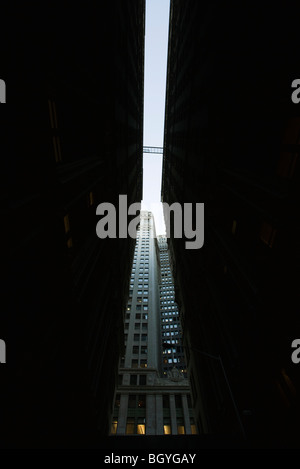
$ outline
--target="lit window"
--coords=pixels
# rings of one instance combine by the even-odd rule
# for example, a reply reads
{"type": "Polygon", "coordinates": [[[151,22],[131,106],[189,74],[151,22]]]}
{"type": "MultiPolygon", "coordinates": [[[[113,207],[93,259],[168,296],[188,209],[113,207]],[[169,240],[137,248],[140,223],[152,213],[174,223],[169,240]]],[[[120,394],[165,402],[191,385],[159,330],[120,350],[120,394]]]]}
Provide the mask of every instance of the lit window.
{"type": "Polygon", "coordinates": [[[130,417],[128,417],[126,423],[126,434],[134,434],[135,426],[135,422],[134,418],[130,417]]]}
{"type": "Polygon", "coordinates": [[[144,435],[145,433],[145,418],[138,418],[137,423],[137,434],[144,435]]]}
{"type": "Polygon", "coordinates": [[[172,433],[171,430],[171,426],[170,419],[164,419],[164,434],[166,435],[170,435],[172,433]]]}
{"type": "Polygon", "coordinates": [[[111,433],[112,435],[116,434],[117,430],[118,421],[117,418],[113,418],[111,426],[111,433]]]}

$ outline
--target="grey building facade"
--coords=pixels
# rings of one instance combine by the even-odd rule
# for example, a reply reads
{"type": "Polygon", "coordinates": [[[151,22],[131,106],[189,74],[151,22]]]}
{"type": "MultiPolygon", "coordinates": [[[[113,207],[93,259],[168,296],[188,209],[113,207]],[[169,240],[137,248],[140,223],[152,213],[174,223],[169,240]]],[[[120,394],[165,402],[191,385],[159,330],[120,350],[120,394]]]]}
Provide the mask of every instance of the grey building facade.
{"type": "Polygon", "coordinates": [[[188,383],[181,344],[181,330],[178,310],[171,295],[173,286],[165,236],[156,238],[154,218],[151,212],[142,211],[140,225],[137,231],[137,239],[131,275],[129,298],[125,314],[125,352],[120,362],[119,378],[112,418],[111,435],[164,435],[191,434],[196,432],[188,383]]]}

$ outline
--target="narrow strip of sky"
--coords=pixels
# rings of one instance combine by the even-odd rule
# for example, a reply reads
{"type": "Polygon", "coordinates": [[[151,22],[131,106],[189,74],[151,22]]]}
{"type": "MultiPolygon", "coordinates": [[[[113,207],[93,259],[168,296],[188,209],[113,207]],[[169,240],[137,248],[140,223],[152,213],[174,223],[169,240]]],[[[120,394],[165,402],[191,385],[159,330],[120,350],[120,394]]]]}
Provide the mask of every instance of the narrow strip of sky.
{"type": "MultiPolygon", "coordinates": [[[[155,146],[162,147],[163,143],[165,104],[168,37],[170,0],[146,0],[145,55],[144,99],[144,146],[155,146]]],[[[143,154],[143,194],[142,209],[152,211],[154,215],[157,234],[164,234],[165,228],[162,213],[162,208],[160,203],[161,197],[161,187],[162,155],[143,154]]]]}

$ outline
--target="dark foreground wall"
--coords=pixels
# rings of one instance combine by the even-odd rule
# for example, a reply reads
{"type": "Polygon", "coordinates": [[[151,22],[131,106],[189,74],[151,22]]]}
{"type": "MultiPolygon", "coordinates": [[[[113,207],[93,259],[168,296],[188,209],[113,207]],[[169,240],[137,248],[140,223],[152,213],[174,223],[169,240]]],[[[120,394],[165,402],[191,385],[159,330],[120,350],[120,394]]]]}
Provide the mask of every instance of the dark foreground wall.
{"type": "Polygon", "coordinates": [[[184,336],[199,433],[245,434],[250,441],[299,443],[299,385],[300,366],[291,361],[291,342],[300,337],[298,282],[299,251],[297,247],[299,235],[299,221],[296,201],[299,193],[300,106],[291,102],[292,81],[300,77],[299,56],[299,42],[297,20],[299,13],[293,2],[279,2],[271,8],[262,6],[261,2],[244,2],[233,6],[221,1],[206,2],[173,0],[171,4],[165,125],[162,200],[169,203],[205,202],[205,239],[203,249],[185,250],[184,240],[171,237],[170,244],[184,329],[184,336]]]}
{"type": "Polygon", "coordinates": [[[134,244],[132,239],[99,239],[96,235],[96,206],[102,202],[112,202],[117,208],[119,194],[127,194],[129,203],[141,201],[142,194],[143,71],[144,55],[144,0],[116,1],[78,3],[68,2],[9,2],[1,7],[1,61],[0,78],[6,81],[7,101],[0,109],[1,196],[3,245],[1,297],[0,338],[6,341],[7,363],[1,366],[1,398],[0,407],[3,436],[1,443],[38,447],[87,440],[97,429],[97,435],[107,435],[119,357],[123,342],[123,313],[127,299],[129,276],[134,244]]]}

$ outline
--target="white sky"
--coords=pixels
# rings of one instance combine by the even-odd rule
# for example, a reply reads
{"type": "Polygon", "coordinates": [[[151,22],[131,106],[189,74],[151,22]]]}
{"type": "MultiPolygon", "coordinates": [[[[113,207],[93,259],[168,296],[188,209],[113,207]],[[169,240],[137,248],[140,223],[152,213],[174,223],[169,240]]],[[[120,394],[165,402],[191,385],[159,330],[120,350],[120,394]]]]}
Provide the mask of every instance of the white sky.
{"type": "MultiPolygon", "coordinates": [[[[163,146],[166,77],[169,15],[169,0],[146,0],[146,20],[145,43],[145,66],[144,89],[144,146],[163,146]]],[[[143,161],[143,191],[142,210],[149,210],[153,212],[155,218],[156,234],[162,234],[165,232],[165,228],[162,214],[161,197],[161,185],[162,155],[144,154],[143,161]]]]}

